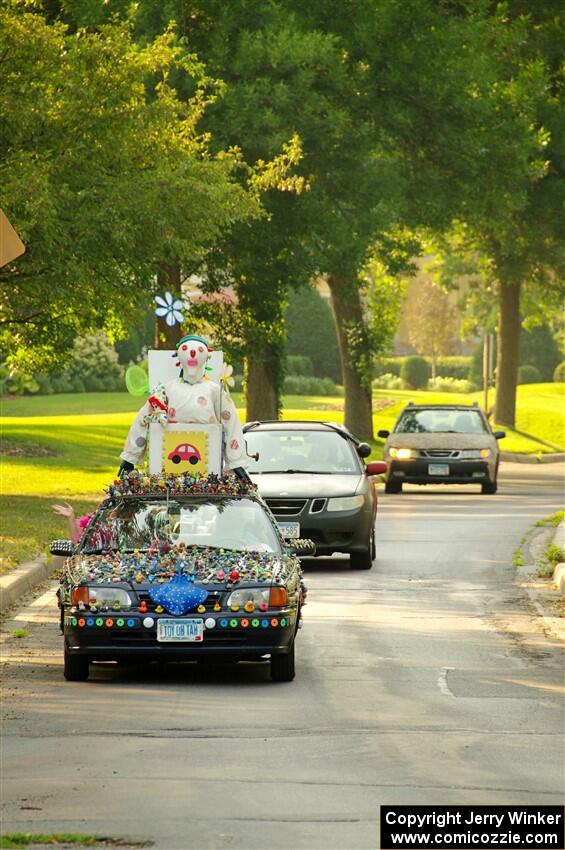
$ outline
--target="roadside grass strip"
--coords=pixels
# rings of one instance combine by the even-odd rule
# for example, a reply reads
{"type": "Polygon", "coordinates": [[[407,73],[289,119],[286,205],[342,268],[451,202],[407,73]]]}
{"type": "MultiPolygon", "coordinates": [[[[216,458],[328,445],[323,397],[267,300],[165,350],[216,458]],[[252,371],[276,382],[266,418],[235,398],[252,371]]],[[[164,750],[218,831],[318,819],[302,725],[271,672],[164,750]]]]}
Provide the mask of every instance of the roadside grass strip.
{"type": "Polygon", "coordinates": [[[18,848],[25,848],[54,847],[70,846],[100,848],[140,848],[150,846],[150,842],[141,842],[71,833],[52,833],[48,834],[18,833],[9,833],[0,836],[0,849],[5,850],[18,850],[18,848]]]}

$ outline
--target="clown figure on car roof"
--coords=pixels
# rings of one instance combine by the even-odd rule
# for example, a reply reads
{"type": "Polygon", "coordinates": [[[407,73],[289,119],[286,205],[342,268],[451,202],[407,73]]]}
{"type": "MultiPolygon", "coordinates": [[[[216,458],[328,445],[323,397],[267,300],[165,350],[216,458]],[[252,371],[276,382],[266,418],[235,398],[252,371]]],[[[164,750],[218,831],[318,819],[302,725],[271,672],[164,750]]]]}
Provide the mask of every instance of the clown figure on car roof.
{"type": "Polygon", "coordinates": [[[147,442],[149,425],[155,422],[165,426],[169,423],[220,424],[223,432],[223,464],[225,470],[233,470],[239,477],[246,478],[245,468],[247,460],[246,447],[236,408],[227,391],[219,384],[204,377],[210,352],[207,341],[201,336],[191,334],[181,338],[177,346],[177,364],[181,370],[177,378],[155,387],[150,393],[146,402],[137,415],[129,431],[121,457],[120,473],[133,470],[134,466],[143,463],[147,442]]]}

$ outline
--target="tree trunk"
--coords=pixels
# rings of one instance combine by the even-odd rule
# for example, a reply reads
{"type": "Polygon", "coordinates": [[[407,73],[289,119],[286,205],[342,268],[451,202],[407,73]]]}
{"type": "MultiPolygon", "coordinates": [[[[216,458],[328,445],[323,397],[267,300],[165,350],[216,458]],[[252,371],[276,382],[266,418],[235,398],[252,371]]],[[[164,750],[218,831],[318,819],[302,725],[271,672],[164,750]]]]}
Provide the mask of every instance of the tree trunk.
{"type": "Polygon", "coordinates": [[[499,282],[499,314],[497,360],[496,369],[496,391],[494,419],[497,424],[515,428],[516,391],[521,323],[520,318],[520,285],[499,282]]]}
{"type": "Polygon", "coordinates": [[[356,436],[365,440],[373,440],[372,399],[371,388],[364,383],[361,371],[355,367],[359,362],[359,346],[354,350],[351,332],[353,328],[362,329],[364,325],[363,311],[358,288],[354,278],[342,278],[330,275],[328,279],[340,350],[345,398],[345,408],[344,425],[356,436]]]}
{"type": "MultiPolygon", "coordinates": [[[[156,317],[155,324],[155,331],[154,344],[156,349],[174,350],[179,340],[182,336],[182,327],[178,323],[171,327],[166,322],[166,317],[156,317]]],[[[170,291],[174,299],[181,298],[181,281],[180,266],[177,264],[166,264],[158,273],[159,293],[163,298],[165,291],[170,291]]]]}
{"type": "Polygon", "coordinates": [[[278,420],[278,400],[275,386],[265,362],[259,355],[247,356],[245,365],[246,381],[246,421],[278,420]]]}

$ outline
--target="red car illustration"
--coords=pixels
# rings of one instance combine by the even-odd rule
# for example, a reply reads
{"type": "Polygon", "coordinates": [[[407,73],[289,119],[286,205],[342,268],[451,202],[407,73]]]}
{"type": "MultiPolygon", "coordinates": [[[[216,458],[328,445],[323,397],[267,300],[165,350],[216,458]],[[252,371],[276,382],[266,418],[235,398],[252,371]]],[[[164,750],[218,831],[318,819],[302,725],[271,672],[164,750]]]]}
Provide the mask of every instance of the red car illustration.
{"type": "Polygon", "coordinates": [[[193,465],[197,464],[202,459],[199,451],[193,444],[179,444],[174,450],[169,453],[168,457],[173,463],[178,464],[182,461],[187,461],[193,465]]]}

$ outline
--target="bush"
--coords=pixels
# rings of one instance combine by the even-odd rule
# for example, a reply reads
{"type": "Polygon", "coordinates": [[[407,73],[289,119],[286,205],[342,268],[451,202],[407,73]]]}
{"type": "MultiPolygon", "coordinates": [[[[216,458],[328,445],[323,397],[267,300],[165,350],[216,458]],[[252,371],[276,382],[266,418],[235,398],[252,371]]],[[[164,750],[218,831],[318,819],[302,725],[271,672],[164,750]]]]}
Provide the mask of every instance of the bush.
{"type": "Polygon", "coordinates": [[[118,388],[125,389],[123,381],[123,368],[118,362],[118,355],[102,331],[89,336],[77,338],[74,344],[72,355],[67,371],[70,378],[77,376],[83,381],[87,391],[103,392],[118,388]]]}
{"type": "Polygon", "coordinates": [[[329,302],[322,297],[316,289],[309,287],[289,291],[289,303],[285,317],[287,333],[287,350],[289,355],[307,356],[311,360],[313,374],[317,377],[327,377],[335,381],[341,381],[341,361],[334,318],[329,302]]]}
{"type": "Polygon", "coordinates": [[[430,366],[426,359],[420,356],[414,355],[406,358],[402,365],[400,377],[402,378],[404,385],[407,389],[426,389],[431,371],[430,366]]]}
{"type": "Polygon", "coordinates": [[[234,381],[234,385],[231,389],[235,392],[242,393],[244,388],[243,383],[244,380],[243,375],[238,374],[234,374],[233,377],[234,381]]]}
{"type": "Polygon", "coordinates": [[[288,355],[286,360],[287,374],[295,376],[313,376],[312,360],[309,357],[302,355],[288,355]]]}
{"type": "Polygon", "coordinates": [[[52,391],[55,393],[70,393],[73,391],[72,384],[71,380],[68,374],[64,373],[60,374],[51,376],[51,381],[52,391]]]}
{"type": "Polygon", "coordinates": [[[530,364],[527,364],[519,366],[517,376],[517,382],[519,385],[537,383],[541,382],[541,375],[538,369],[534,366],[530,364]]]}
{"type": "Polygon", "coordinates": [[[473,391],[477,388],[468,380],[449,377],[442,377],[440,376],[430,380],[428,384],[428,389],[435,391],[442,392],[468,393],[473,391]]]}
{"type": "Polygon", "coordinates": [[[77,375],[73,375],[70,380],[72,389],[72,392],[77,393],[82,393],[86,392],[86,388],[83,380],[77,375]]]}
{"type": "Polygon", "coordinates": [[[48,395],[53,394],[55,390],[52,385],[52,378],[49,374],[43,373],[35,375],[35,379],[39,387],[38,394],[41,395],[48,395]]]}
{"type": "Polygon", "coordinates": [[[539,380],[543,382],[551,380],[554,370],[561,360],[562,354],[551,328],[547,325],[541,325],[528,329],[522,328],[520,336],[520,350],[519,365],[533,365],[538,369],[540,376],[539,380]]]}
{"type": "Polygon", "coordinates": [[[379,389],[398,390],[403,388],[403,382],[401,378],[391,373],[386,373],[379,376],[373,380],[372,385],[374,389],[379,389]]]}
{"type": "Polygon", "coordinates": [[[400,372],[403,364],[407,357],[391,357],[389,358],[385,358],[381,360],[375,365],[375,369],[374,371],[375,377],[380,377],[384,375],[391,375],[395,377],[400,377],[400,372]]]}
{"type": "Polygon", "coordinates": [[[555,369],[553,375],[553,382],[565,382],[565,361],[562,361],[555,369]]]}
{"type": "Polygon", "coordinates": [[[469,380],[469,370],[471,366],[472,356],[450,356],[448,357],[441,357],[437,359],[436,368],[436,377],[460,379],[461,380],[469,380]]]}
{"type": "Polygon", "coordinates": [[[0,365],[0,391],[2,394],[7,393],[16,395],[33,394],[39,392],[39,385],[35,378],[4,363],[0,365]]]}
{"type": "Polygon", "coordinates": [[[296,395],[335,395],[339,394],[338,386],[329,378],[321,378],[291,375],[285,377],[283,390],[285,394],[296,395]]]}

